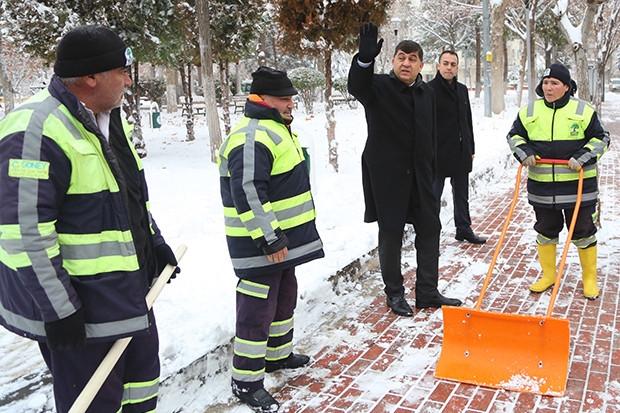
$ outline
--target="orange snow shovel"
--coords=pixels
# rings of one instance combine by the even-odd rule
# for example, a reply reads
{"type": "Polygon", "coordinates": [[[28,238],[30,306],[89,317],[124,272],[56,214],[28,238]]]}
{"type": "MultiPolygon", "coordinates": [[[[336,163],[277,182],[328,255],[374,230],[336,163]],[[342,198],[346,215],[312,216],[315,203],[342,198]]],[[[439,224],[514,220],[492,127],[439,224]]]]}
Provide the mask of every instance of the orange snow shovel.
{"type": "MultiPolygon", "coordinates": [[[[583,170],[581,170],[578,185],[577,199],[547,312],[545,316],[500,313],[480,310],[481,304],[486,291],[518,198],[522,165],[518,169],[514,196],[479,297],[475,308],[443,306],[444,334],[442,348],[435,374],[439,378],[495,388],[546,395],[559,396],[564,395],[568,375],[570,336],[569,319],[550,317],[552,312],[581,202],[583,182],[583,170]]],[[[567,160],[539,159],[537,163],[567,165],[567,160]]]]}

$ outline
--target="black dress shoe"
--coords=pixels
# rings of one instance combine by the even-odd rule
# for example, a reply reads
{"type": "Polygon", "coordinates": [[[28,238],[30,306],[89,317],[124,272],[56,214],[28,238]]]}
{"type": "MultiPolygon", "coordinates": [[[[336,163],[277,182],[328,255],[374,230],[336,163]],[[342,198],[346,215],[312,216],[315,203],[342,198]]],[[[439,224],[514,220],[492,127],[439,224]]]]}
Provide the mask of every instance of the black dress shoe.
{"type": "Polygon", "coordinates": [[[413,312],[406,300],[403,296],[391,297],[388,296],[386,301],[389,308],[396,314],[402,316],[412,316],[413,312]]]}
{"type": "Polygon", "coordinates": [[[462,301],[458,299],[450,298],[444,296],[440,294],[438,296],[430,299],[416,298],[416,308],[420,309],[427,308],[438,308],[444,306],[462,306],[462,301]]]}
{"type": "Polygon", "coordinates": [[[266,365],[265,370],[268,374],[278,370],[283,369],[295,369],[306,365],[310,361],[310,357],[306,355],[297,354],[291,353],[286,359],[275,361],[266,361],[266,365]]]}
{"type": "Polygon", "coordinates": [[[466,240],[473,244],[482,244],[486,243],[487,239],[476,236],[473,232],[465,233],[458,233],[458,231],[455,237],[458,241],[462,241],[466,240]]]}
{"type": "Polygon", "coordinates": [[[233,394],[243,402],[255,412],[277,412],[279,408],[279,403],[263,388],[251,393],[235,387],[233,387],[233,394]]]}

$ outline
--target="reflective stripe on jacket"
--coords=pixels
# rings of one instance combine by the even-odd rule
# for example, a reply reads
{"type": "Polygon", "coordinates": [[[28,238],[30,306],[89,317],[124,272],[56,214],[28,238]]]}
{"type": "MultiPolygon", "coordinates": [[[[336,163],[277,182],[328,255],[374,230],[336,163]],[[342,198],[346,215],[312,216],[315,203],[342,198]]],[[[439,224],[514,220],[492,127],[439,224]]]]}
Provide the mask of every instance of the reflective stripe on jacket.
{"type": "MultiPolygon", "coordinates": [[[[584,205],[596,203],[598,194],[596,161],[606,152],[610,141],[608,132],[602,126],[593,107],[585,101],[574,98],[566,99],[566,104],[556,107],[542,99],[537,100],[521,108],[516,121],[508,136],[508,142],[516,158],[521,162],[529,155],[536,155],[545,158],[568,160],[573,156],[583,164],[584,178],[582,201],[584,205]]],[[[539,164],[528,169],[528,199],[531,205],[549,207],[554,205],[560,208],[569,208],[575,205],[579,173],[571,170],[564,165],[539,164]]]]}
{"type": "MultiPolygon", "coordinates": [[[[145,299],[149,284],[149,275],[139,264],[126,203],[123,198],[118,172],[111,164],[119,162],[111,153],[108,143],[88,128],[84,117],[78,119],[67,106],[77,107],[77,100],[62,104],[61,99],[71,96],[58,79],[53,79],[50,90],[43,90],[9,114],[0,124],[0,280],[0,323],[10,330],[34,339],[44,340],[44,323],[67,317],[80,308],[84,308],[87,338],[99,340],[134,335],[147,329],[149,324],[145,299]]],[[[156,237],[160,237],[153,222],[153,229],[145,229],[156,237]]],[[[133,150],[138,168],[143,169],[140,160],[133,150]]],[[[88,116],[74,108],[79,115],[88,116]]]]}
{"type": "Polygon", "coordinates": [[[289,268],[323,256],[322,244],[315,226],[315,209],[310,189],[309,176],[301,147],[295,134],[291,134],[285,125],[273,119],[258,119],[244,116],[223,143],[219,151],[218,160],[227,241],[235,273],[242,279],[276,270],[289,268]],[[278,251],[288,246],[288,255],[283,263],[271,263],[266,256],[278,251]]]}

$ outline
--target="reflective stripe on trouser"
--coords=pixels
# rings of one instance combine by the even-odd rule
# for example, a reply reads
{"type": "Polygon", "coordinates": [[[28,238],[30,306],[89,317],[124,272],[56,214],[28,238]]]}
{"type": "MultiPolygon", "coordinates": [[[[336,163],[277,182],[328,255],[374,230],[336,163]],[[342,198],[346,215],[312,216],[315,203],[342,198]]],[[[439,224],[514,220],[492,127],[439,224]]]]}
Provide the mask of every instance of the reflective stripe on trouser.
{"type": "MultiPolygon", "coordinates": [[[[147,413],[155,411],[157,402],[160,368],[158,352],[159,348],[158,335],[154,317],[146,335],[134,336],[121,357],[88,408],[87,413],[109,412],[114,413],[147,413]]],[[[58,413],[68,412],[76,399],[113,344],[113,342],[89,344],[82,350],[77,351],[61,350],[50,351],[45,343],[38,343],[46,363],[52,374],[56,409],[58,413]]]]}
{"type": "Polygon", "coordinates": [[[251,392],[263,387],[263,382],[265,370],[265,360],[273,361],[287,358],[292,349],[293,327],[293,315],[297,300],[297,282],[294,268],[254,277],[250,280],[239,280],[236,297],[237,306],[236,335],[234,343],[234,349],[232,375],[233,384],[251,392]]]}

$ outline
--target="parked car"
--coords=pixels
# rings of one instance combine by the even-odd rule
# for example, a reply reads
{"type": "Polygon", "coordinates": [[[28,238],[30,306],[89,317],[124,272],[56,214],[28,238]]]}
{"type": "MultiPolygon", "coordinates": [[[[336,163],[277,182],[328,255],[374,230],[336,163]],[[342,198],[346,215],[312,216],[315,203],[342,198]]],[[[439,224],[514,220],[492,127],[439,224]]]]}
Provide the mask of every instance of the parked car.
{"type": "Polygon", "coordinates": [[[620,92],[620,78],[614,78],[610,79],[610,91],[615,92],[620,92]]]}

